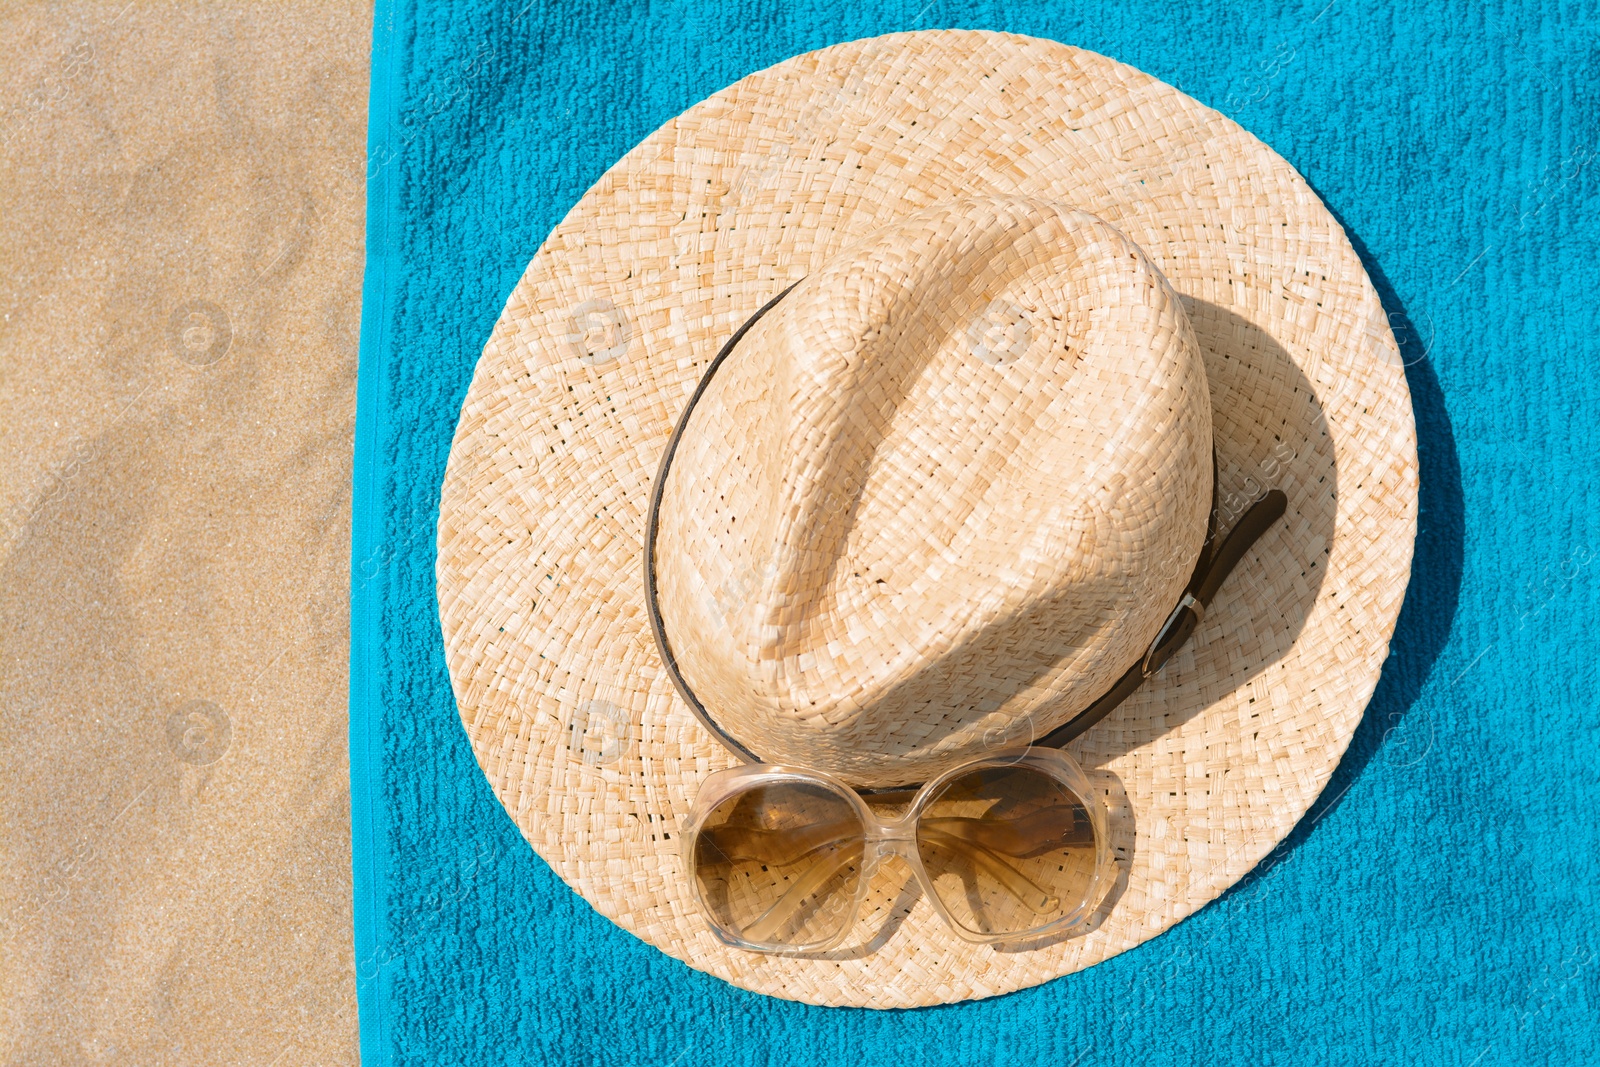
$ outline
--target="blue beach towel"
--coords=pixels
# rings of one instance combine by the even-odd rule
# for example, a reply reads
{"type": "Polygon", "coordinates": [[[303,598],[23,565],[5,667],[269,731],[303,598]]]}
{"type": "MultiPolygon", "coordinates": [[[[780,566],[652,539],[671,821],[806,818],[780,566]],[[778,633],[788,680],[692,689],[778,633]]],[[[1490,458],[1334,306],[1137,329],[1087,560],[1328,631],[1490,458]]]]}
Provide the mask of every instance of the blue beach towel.
{"type": "Polygon", "coordinates": [[[1087,1064],[1302,1063],[1579,1064],[1600,1062],[1600,644],[1593,619],[1600,585],[1600,16],[1586,4],[1459,5],[1396,13],[1358,0],[1313,0],[1271,12],[1222,3],[844,3],[411,3],[377,2],[370,120],[367,260],[358,395],[352,572],[351,750],[357,967],[363,1063],[388,1064],[1087,1064]],[[660,954],[598,916],[533,854],[490,792],[459,723],[445,666],[434,588],[434,527],[448,447],[475,362],[505,300],[543,238],[605,169],[662,122],[739,77],[803,51],[861,37],[938,25],[1003,30],[1074,43],[1141,68],[1234,118],[1295,164],[1343,222],[1385,302],[1407,363],[1421,450],[1421,523],[1412,581],[1381,683],[1345,759],[1309,815],[1265,862],[1220,899],[1158,938],[1087,971],[995,1000],[900,1012],[815,1008],[745,993],[660,954]]]}

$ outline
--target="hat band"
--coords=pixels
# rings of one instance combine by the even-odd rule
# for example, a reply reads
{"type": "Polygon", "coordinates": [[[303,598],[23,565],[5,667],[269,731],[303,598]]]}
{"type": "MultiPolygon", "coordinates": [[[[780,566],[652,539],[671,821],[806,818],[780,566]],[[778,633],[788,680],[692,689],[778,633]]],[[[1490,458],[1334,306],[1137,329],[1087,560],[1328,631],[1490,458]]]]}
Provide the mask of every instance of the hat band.
{"type": "MultiPolygon", "coordinates": [[[[1062,725],[1031,744],[1036,747],[1060,748],[1085,732],[1122,703],[1183,646],[1204,617],[1205,610],[1244,554],[1286,510],[1287,497],[1280,489],[1272,489],[1248,508],[1221,542],[1216,544],[1217,495],[1217,459],[1213,446],[1213,491],[1205,538],[1188,585],[1147,650],[1110,689],[1062,725]]],[[[674,657],[660,611],[655,558],[660,512],[667,476],[692,413],[714,376],[752,326],[799,284],[797,280],[762,306],[735,331],[708,366],[689,399],[670,436],[652,486],[646,521],[644,556],[645,601],[650,628],[671,681],[702,726],[745,763],[765,762],[721,727],[693,691],[674,657]]],[[[858,791],[865,795],[916,788],[915,784],[858,791]]]]}

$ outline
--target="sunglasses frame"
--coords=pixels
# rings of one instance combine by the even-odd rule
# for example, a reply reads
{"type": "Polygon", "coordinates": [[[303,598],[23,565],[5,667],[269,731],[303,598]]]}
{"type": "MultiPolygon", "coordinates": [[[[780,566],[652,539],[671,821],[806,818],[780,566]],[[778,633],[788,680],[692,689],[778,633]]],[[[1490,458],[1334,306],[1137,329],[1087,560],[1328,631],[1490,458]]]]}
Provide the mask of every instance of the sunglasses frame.
{"type": "MultiPolygon", "coordinates": [[[[891,855],[901,855],[910,866],[917,883],[947,926],[965,941],[990,944],[1033,940],[1064,932],[1083,924],[1100,904],[1112,865],[1106,808],[1077,762],[1058,749],[1032,747],[996,753],[958,765],[918,787],[910,804],[900,818],[879,819],[861,792],[830,773],[787,765],[745,764],[714,773],[703,783],[694,802],[681,851],[691,895],[714,935],[729,946],[767,953],[810,953],[835,948],[848,937],[860,918],[861,907],[878,866],[891,855]],[[1081,903],[1068,914],[1043,926],[1015,933],[985,934],[962,927],[945,905],[925,868],[916,840],[917,825],[928,804],[946,783],[975,771],[1006,767],[1027,767],[1045,775],[1067,789],[1084,805],[1094,835],[1096,860],[1081,903]],[[823,941],[801,945],[749,941],[720,927],[702,894],[694,854],[707,818],[727,799],[758,785],[794,782],[825,787],[843,798],[856,813],[863,827],[863,852],[855,897],[836,934],[823,941]]],[[[867,795],[879,800],[892,794],[876,791],[867,795]]]]}

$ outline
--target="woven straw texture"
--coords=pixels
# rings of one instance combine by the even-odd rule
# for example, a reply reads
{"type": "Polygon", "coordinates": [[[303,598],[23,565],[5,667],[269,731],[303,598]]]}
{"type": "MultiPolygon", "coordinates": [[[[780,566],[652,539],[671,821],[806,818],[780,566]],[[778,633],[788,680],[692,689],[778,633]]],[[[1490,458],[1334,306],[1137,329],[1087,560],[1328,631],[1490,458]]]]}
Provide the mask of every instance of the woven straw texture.
{"type": "Polygon", "coordinates": [[[439,510],[438,591],[447,657],[461,715],[487,778],[524,835],[556,872],[613,921],[689,964],[756,991],[819,1004],[904,1007],[1000,994],[1072,972],[1147,939],[1220,894],[1288,832],[1328,779],[1372,694],[1407,583],[1416,518],[1416,449],[1407,388],[1386,315],[1340,227],[1290,166],[1234,124],[1157,81],[1102,57],[1046,41],[952,30],[875,38],[810,53],[749,77],[690,109],[629,152],[577,205],[536,256],[489,339],[462,411],[439,510]],[[882,869],[852,940],[822,959],[761,956],[721,947],[688,904],[675,831],[704,775],[733,762],[672,694],[644,620],[639,556],[649,484],[674,420],[707,363],[736,326],[789,283],[822,270],[832,255],[891,223],[962,196],[1032,196],[1099,215],[1143,249],[1183,299],[1209,388],[1224,527],[1265,486],[1283,488],[1290,507],[1225,586],[1187,648],[1114,715],[1071,746],[1110,806],[1118,877],[1087,934],[1017,950],[968,945],[946,930],[894,864],[882,869]]]}
{"type": "Polygon", "coordinates": [[[663,617],[676,661],[720,725],[767,762],[793,762],[873,787],[924,781],[1002,740],[1025,744],[1089,704],[1144,653],[1184,588],[1204,537],[1211,496],[1210,406],[1201,358],[1175,292],[1127,239],[1097,219],[1038,200],[963,198],[899,222],[836,256],[759,321],[713,378],[680,442],[664,497],[656,552],[663,617]]]}

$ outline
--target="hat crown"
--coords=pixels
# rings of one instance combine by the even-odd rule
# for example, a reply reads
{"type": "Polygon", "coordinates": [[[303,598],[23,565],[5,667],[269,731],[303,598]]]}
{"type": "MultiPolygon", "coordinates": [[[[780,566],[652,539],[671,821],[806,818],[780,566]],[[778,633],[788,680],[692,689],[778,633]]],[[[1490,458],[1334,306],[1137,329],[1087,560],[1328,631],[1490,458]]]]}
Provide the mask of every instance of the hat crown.
{"type": "Polygon", "coordinates": [[[763,759],[826,769],[864,786],[922,780],[987,746],[1021,744],[1048,732],[1099,696],[1147,647],[1182,591],[1203,542],[1211,492],[1211,414],[1203,364],[1179,299],[1159,271],[1131,241],[1101,219],[1048,201],[999,197],[956,200],[905,218],[833,256],[751,327],[714,377],[686,424],[664,492],[656,554],[663,623],[683,675],[720,726],[763,759]]]}

